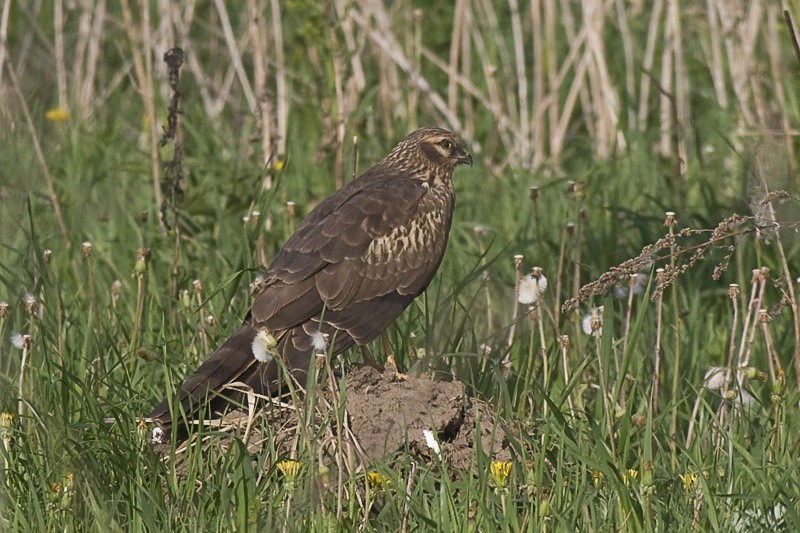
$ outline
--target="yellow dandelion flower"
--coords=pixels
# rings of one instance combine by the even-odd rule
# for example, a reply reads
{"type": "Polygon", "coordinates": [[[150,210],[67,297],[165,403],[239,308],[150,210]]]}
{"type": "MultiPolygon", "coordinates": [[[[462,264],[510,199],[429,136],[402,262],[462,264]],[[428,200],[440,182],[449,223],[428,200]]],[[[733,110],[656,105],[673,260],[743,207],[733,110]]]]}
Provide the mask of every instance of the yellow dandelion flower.
{"type": "Polygon", "coordinates": [[[2,412],[4,413],[0,413],[0,431],[4,431],[9,429],[12,427],[13,419],[13,414],[6,412],[2,412]]]}
{"type": "Polygon", "coordinates": [[[692,492],[696,489],[698,478],[698,476],[695,472],[690,474],[678,474],[687,492],[692,492]]]}
{"type": "Polygon", "coordinates": [[[623,471],[622,475],[622,479],[624,483],[626,486],[630,486],[630,480],[633,479],[637,479],[638,475],[638,470],[634,469],[629,469],[626,475],[623,471]]]}
{"type": "Polygon", "coordinates": [[[491,475],[497,486],[501,488],[505,487],[507,480],[509,476],[512,464],[511,462],[493,461],[490,466],[491,475]]]}
{"type": "Polygon", "coordinates": [[[601,472],[596,470],[592,472],[593,483],[596,488],[598,488],[601,486],[604,476],[605,475],[601,472]]]}
{"type": "Polygon", "coordinates": [[[294,480],[297,476],[302,465],[299,461],[291,460],[282,460],[277,465],[278,470],[289,480],[294,480]]]}
{"type": "Polygon", "coordinates": [[[284,162],[281,160],[276,160],[274,164],[274,168],[276,172],[280,172],[283,168],[284,166],[284,162]]]}
{"type": "Polygon", "coordinates": [[[70,113],[69,110],[59,107],[54,109],[48,110],[45,115],[47,119],[51,121],[60,123],[69,121],[70,117],[70,113]]]}
{"type": "Polygon", "coordinates": [[[377,472],[368,472],[367,479],[370,487],[383,489],[384,488],[391,486],[391,480],[386,476],[377,472]]]}

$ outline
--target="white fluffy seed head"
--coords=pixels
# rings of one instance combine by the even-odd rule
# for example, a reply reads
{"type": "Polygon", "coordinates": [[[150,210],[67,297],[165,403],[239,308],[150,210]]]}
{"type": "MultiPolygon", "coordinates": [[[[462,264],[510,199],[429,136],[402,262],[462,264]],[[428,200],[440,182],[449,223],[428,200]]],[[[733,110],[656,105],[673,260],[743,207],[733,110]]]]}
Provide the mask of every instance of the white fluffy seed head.
{"type": "Polygon", "coordinates": [[[261,363],[265,363],[269,361],[273,358],[272,353],[273,350],[278,343],[266,328],[261,328],[258,331],[253,341],[251,346],[254,357],[261,363]]]}
{"type": "Polygon", "coordinates": [[[14,333],[11,337],[11,341],[14,347],[21,350],[25,347],[25,341],[24,336],[20,333],[14,333]]]}
{"type": "Polygon", "coordinates": [[[313,350],[317,353],[321,352],[325,352],[327,348],[327,344],[325,336],[322,332],[318,331],[313,331],[310,336],[313,350]]]}
{"type": "Polygon", "coordinates": [[[722,367],[711,367],[705,374],[704,379],[705,387],[710,390],[720,390],[725,382],[726,368],[722,367]]]}
{"type": "Polygon", "coordinates": [[[156,426],[152,431],[151,436],[151,443],[155,444],[164,443],[164,432],[160,427],[156,426]]]}
{"type": "Polygon", "coordinates": [[[542,294],[546,289],[548,285],[547,278],[543,275],[540,274],[538,277],[528,274],[521,279],[520,284],[518,301],[522,304],[532,304],[537,302],[542,294]]]}

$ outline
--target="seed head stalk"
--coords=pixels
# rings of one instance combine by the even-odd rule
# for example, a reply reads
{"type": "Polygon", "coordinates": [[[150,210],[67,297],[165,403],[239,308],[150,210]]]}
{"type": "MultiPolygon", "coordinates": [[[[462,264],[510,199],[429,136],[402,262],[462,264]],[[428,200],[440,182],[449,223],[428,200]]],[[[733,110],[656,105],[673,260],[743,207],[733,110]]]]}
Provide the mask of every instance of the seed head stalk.
{"type": "MultiPolygon", "coordinates": [[[[677,277],[673,282],[671,294],[672,298],[675,344],[675,361],[672,385],[672,406],[670,432],[671,466],[673,473],[677,468],[677,411],[678,407],[677,392],[679,381],[680,359],[680,314],[678,306],[678,282],[677,277]]],[[[675,217],[675,213],[670,211],[666,213],[665,225],[668,229],[670,237],[674,236],[674,227],[676,223],[675,217]]],[[[670,268],[672,272],[675,268],[675,259],[676,253],[674,240],[671,240],[670,249],[670,268]]]]}

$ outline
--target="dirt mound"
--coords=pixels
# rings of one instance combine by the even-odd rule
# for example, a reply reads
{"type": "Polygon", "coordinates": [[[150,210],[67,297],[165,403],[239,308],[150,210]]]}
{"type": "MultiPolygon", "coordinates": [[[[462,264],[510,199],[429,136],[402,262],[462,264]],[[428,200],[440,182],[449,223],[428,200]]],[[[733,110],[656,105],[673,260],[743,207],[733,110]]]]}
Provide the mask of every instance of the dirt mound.
{"type": "MultiPolygon", "coordinates": [[[[502,424],[496,424],[496,415],[488,404],[468,397],[462,384],[457,382],[442,382],[411,376],[399,381],[393,372],[381,373],[370,367],[360,367],[348,372],[346,378],[346,408],[349,418],[349,435],[365,467],[374,462],[407,451],[428,463],[434,462],[434,452],[429,448],[423,430],[432,430],[449,467],[460,470],[469,470],[475,453],[474,448],[479,437],[483,452],[492,460],[508,462],[511,458],[510,446],[502,424]],[[478,418],[480,422],[480,436],[476,431],[478,418]]],[[[275,410],[265,409],[250,429],[247,444],[249,453],[258,454],[265,443],[266,433],[260,430],[261,421],[279,429],[273,434],[272,443],[280,454],[291,454],[296,438],[299,422],[293,409],[275,410]]],[[[244,435],[247,422],[247,414],[237,411],[229,413],[215,425],[221,425],[210,439],[204,439],[203,448],[212,453],[216,449],[224,452],[234,439],[244,435]]],[[[324,449],[328,461],[333,459],[333,437],[332,433],[317,443],[324,449]]],[[[179,452],[173,459],[179,476],[185,471],[184,454],[179,452]]],[[[156,452],[166,457],[172,448],[168,443],[153,446],[156,452]]]]}
{"type": "Polygon", "coordinates": [[[495,415],[487,404],[467,397],[463,385],[457,382],[440,382],[410,376],[403,380],[397,380],[389,371],[382,374],[369,366],[352,370],[347,377],[347,411],[350,417],[350,428],[366,456],[374,461],[404,449],[407,438],[409,452],[424,458],[432,460],[433,452],[427,445],[423,430],[433,430],[451,467],[468,470],[476,439],[476,410],[480,419],[482,450],[494,460],[510,460],[509,444],[502,427],[494,427],[495,415]]]}

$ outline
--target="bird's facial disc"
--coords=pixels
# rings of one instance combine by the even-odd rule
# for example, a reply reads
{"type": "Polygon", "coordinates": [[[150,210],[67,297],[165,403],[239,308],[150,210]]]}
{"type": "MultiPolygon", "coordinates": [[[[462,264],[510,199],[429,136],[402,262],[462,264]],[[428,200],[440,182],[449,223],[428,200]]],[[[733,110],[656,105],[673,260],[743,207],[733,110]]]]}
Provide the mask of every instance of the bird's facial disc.
{"type": "Polygon", "coordinates": [[[471,155],[466,149],[462,141],[454,136],[435,136],[426,140],[424,149],[433,160],[452,161],[452,165],[461,164],[466,164],[472,166],[472,159],[471,155]]]}

